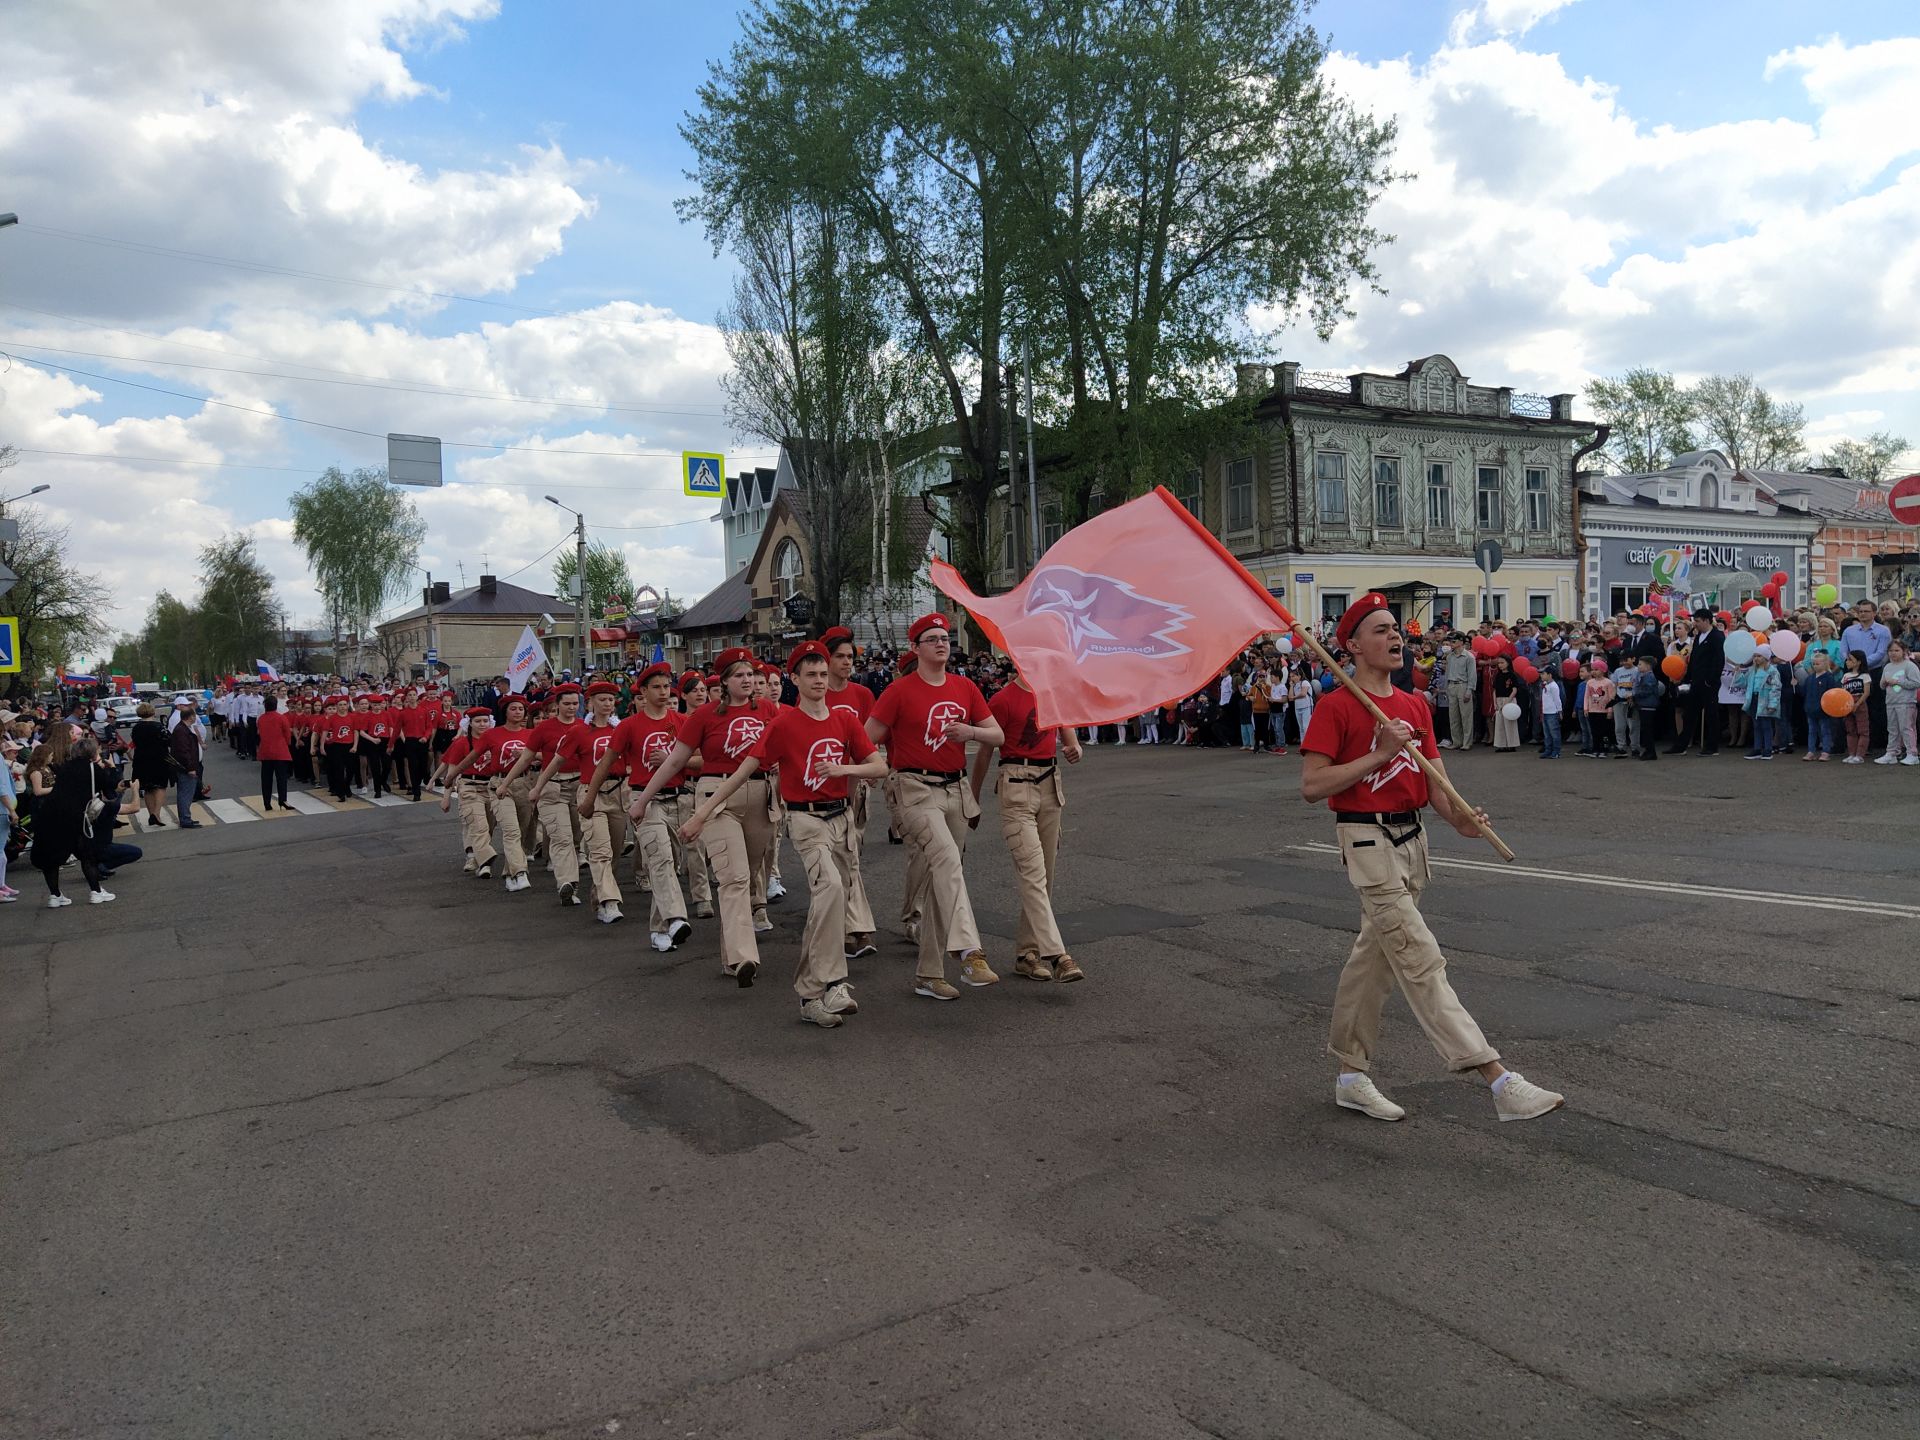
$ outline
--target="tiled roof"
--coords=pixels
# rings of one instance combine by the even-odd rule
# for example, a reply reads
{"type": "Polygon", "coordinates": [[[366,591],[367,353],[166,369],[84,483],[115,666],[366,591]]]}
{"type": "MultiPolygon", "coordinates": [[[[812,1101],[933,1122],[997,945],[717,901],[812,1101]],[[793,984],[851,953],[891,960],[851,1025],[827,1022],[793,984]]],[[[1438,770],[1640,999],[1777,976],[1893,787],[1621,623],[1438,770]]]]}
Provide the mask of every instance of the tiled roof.
{"type": "MultiPolygon", "coordinates": [[[[435,618],[468,617],[535,617],[547,612],[557,619],[573,617],[574,605],[556,597],[504,582],[496,582],[494,590],[486,593],[478,585],[452,592],[449,601],[433,606],[435,618]]],[[[382,622],[383,626],[426,617],[426,608],[423,604],[382,622]]]]}
{"type": "Polygon", "coordinates": [[[674,623],[676,629],[685,630],[742,623],[750,613],[752,598],[746,570],[742,569],[721,583],[686,610],[674,623]]]}

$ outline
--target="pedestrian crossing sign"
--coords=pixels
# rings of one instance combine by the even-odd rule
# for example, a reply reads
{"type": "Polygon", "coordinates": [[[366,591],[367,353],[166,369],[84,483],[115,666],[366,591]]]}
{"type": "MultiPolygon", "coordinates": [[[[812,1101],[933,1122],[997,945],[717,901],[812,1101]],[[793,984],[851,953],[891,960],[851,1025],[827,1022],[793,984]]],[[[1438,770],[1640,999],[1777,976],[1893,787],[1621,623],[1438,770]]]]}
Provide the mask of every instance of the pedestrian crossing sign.
{"type": "Polygon", "coordinates": [[[688,451],[682,454],[684,495],[719,500],[723,495],[724,454],[688,451]]]}
{"type": "Polygon", "coordinates": [[[19,641],[19,620],[12,617],[0,617],[0,674],[20,673],[22,669],[19,641]]]}
{"type": "Polygon", "coordinates": [[[713,455],[702,449],[684,449],[680,454],[680,488],[690,495],[698,495],[703,499],[719,499],[726,491],[726,484],[719,479],[726,471],[726,455],[713,455]]]}

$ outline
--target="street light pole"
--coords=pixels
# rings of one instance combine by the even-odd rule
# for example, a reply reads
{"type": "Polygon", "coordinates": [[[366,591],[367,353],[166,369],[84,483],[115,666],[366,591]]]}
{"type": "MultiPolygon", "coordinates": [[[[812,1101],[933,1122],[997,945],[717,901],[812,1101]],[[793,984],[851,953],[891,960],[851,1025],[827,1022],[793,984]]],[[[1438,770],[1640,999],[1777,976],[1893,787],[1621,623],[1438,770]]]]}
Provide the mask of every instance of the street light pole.
{"type": "Polygon", "coordinates": [[[583,675],[588,668],[587,617],[588,588],[587,583],[587,542],[584,515],[559,501],[549,494],[544,499],[573,514],[576,520],[576,641],[577,649],[576,664],[583,675]]]}

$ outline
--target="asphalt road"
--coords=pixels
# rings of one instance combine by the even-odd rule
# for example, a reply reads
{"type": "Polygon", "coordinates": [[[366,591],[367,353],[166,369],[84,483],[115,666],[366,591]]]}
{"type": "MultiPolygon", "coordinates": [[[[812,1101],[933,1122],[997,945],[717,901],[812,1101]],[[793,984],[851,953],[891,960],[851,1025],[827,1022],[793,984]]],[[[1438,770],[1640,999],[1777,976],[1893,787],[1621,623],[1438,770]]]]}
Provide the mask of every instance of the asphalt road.
{"type": "MultiPolygon", "coordinates": [[[[1321,813],[1298,801],[1296,757],[1102,748],[1073,773],[1058,909],[1088,981],[1068,988],[1007,980],[944,1006],[910,996],[911,950],[893,933],[855,972],[863,1013],[831,1033],[800,1025],[786,980],[805,898],[777,905],[766,980],[748,992],[721,980],[711,928],[670,957],[646,950],[643,921],[607,928],[554,905],[548,876],[520,897],[460,876],[456,827],[428,805],[160,833],[105,907],[45,911],[37,876],[0,916],[1,1186],[0,1434],[28,1437],[980,1437],[1904,1437],[1918,1412],[1915,1062],[1920,1034],[1920,772],[1689,758],[1649,764],[1469,754],[1452,768],[1521,855],[1514,869],[1447,831],[1426,905],[1462,996],[1513,1066],[1570,1096],[1563,1113],[1501,1126],[1477,1081],[1446,1075],[1396,999],[1381,1082],[1412,1114],[1393,1126],[1335,1109],[1324,1039],[1335,976],[1358,918],[1321,813]]],[[[968,868],[993,957],[1010,969],[1011,876],[990,809],[968,868]]],[[[876,826],[868,852],[877,911],[896,915],[903,858],[876,826]]],[[[244,792],[247,773],[222,758],[224,794],[244,792]]]]}

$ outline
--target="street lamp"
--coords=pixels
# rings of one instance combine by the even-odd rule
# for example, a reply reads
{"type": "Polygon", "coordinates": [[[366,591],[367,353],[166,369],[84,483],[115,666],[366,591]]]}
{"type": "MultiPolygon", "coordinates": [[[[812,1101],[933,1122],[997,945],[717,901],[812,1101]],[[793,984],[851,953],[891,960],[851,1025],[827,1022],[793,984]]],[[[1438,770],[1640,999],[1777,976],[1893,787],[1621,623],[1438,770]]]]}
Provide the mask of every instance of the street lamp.
{"type": "Polygon", "coordinates": [[[44,492],[51,488],[50,483],[43,483],[33,487],[28,490],[17,495],[0,499],[1,506],[44,492]]]}
{"type": "Polygon", "coordinates": [[[10,212],[0,213],[0,228],[18,224],[18,217],[16,213],[10,212]]]}
{"type": "Polygon", "coordinates": [[[587,551],[586,528],[583,514],[564,504],[552,495],[545,495],[545,500],[575,516],[577,557],[576,574],[576,639],[577,649],[576,664],[583,675],[588,668],[587,621],[587,551]]]}

